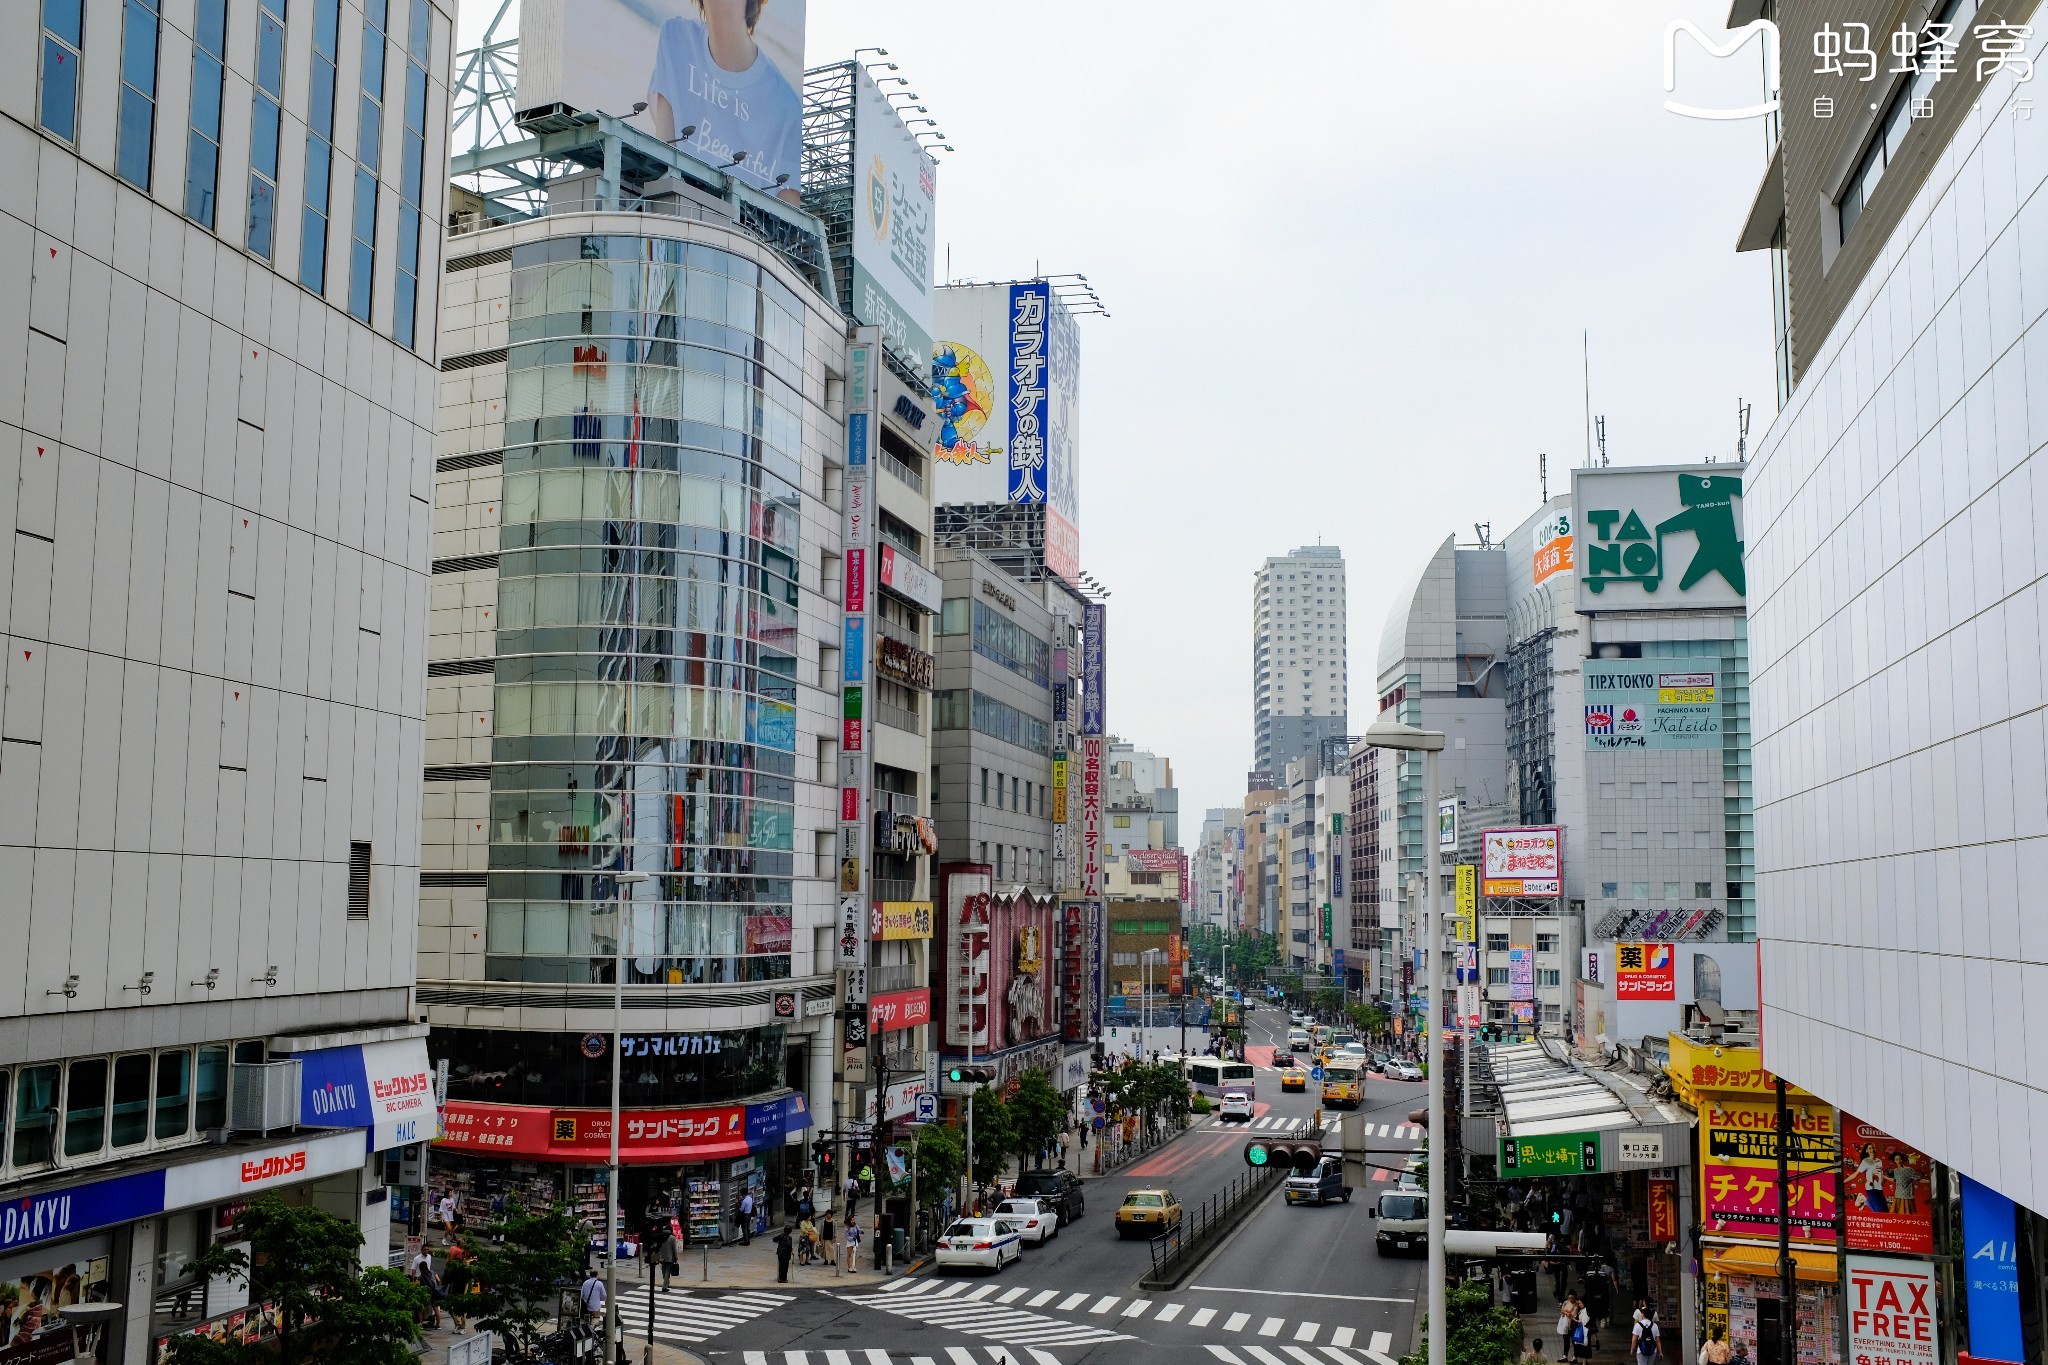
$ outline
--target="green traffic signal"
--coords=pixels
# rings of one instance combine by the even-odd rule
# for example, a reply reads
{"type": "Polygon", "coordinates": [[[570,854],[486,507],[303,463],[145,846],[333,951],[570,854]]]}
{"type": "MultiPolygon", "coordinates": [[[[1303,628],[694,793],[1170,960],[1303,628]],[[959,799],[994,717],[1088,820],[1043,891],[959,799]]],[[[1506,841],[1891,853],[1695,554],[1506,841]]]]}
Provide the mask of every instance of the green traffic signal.
{"type": "Polygon", "coordinates": [[[1272,1152],[1266,1142],[1254,1140],[1247,1143],[1244,1152],[1244,1157],[1248,1165],[1255,1168],[1264,1168],[1270,1163],[1272,1152]]]}
{"type": "Polygon", "coordinates": [[[963,1068],[955,1066],[949,1070],[949,1079],[956,1084],[962,1082],[964,1078],[963,1068]]]}

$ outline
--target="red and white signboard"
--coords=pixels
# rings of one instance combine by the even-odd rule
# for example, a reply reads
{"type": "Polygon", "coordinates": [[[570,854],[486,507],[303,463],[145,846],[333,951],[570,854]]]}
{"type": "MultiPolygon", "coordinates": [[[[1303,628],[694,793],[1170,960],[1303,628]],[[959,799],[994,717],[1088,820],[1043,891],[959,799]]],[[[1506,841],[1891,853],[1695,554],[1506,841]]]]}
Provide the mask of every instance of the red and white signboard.
{"type": "Polygon", "coordinates": [[[299,1183],[362,1168],[366,1155],[365,1137],[359,1128],[298,1142],[250,1150],[170,1167],[165,1171],[165,1208],[173,1209],[243,1198],[269,1188],[299,1183]]]}
{"type": "Polygon", "coordinates": [[[885,543],[879,547],[879,583],[884,586],[925,608],[930,613],[937,614],[941,609],[943,593],[942,584],[936,575],[897,552],[893,546],[885,543]]]}
{"type": "Polygon", "coordinates": [[[927,987],[911,990],[872,995],[869,1002],[869,1025],[872,1032],[886,1032],[911,1028],[930,1022],[930,992],[927,987]]]}
{"type": "Polygon", "coordinates": [[[1561,830],[1556,826],[1490,829],[1482,832],[1482,894],[1491,897],[1557,898],[1562,896],[1561,867],[1561,830]]]}
{"type": "Polygon", "coordinates": [[[1847,1257],[1848,1283],[1849,1361],[1890,1360],[1895,1365],[1935,1365],[1939,1357],[1935,1321],[1936,1301],[1933,1263],[1929,1262],[1852,1254],[1847,1257]]]}
{"type": "Polygon", "coordinates": [[[1618,1001],[1674,1001],[1676,997],[1675,947],[1670,943],[1646,942],[1642,943],[1616,943],[1615,950],[1616,965],[1613,980],[1614,998],[1618,1001]]]}
{"type": "Polygon", "coordinates": [[[1181,854],[1177,849],[1158,850],[1133,848],[1126,851],[1125,858],[1130,868],[1135,871],[1154,872],[1179,871],[1181,863],[1181,854]]]}
{"type": "MultiPolygon", "coordinates": [[[[494,1155],[527,1156],[602,1162],[609,1156],[611,1115],[608,1110],[563,1109],[452,1100],[445,1108],[442,1145],[494,1155]]],[[[634,1109],[622,1115],[620,1138],[621,1160],[631,1163],[698,1161],[743,1157],[749,1152],[745,1105],[654,1110],[634,1109]]]]}

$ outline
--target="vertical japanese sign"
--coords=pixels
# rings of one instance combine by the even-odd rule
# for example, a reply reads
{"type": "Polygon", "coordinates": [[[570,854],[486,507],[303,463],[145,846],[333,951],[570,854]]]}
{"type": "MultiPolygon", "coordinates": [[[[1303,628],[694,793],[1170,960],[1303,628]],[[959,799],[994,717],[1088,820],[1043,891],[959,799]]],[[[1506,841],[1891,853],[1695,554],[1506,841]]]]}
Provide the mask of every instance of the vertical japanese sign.
{"type": "Polygon", "coordinates": [[[869,591],[866,577],[874,560],[873,463],[878,398],[875,371],[880,361],[878,331],[862,327],[849,351],[847,390],[847,446],[843,485],[843,560],[845,571],[843,606],[841,785],[839,856],[840,909],[837,938],[837,966],[847,974],[848,1029],[844,1039],[852,1066],[857,1032],[864,1046],[867,995],[865,976],[869,930],[866,842],[870,771],[864,712],[869,591]]]}
{"type": "Polygon", "coordinates": [[[1084,898],[1093,900],[1101,897],[1102,791],[1102,762],[1104,739],[1099,735],[1085,735],[1082,739],[1082,891],[1084,898]]]}
{"type": "Polygon", "coordinates": [[[1459,864],[1456,868],[1456,936],[1460,943],[1476,943],[1476,911],[1478,870],[1475,864],[1459,864]]]}
{"type": "Polygon", "coordinates": [[[1048,375],[1048,320],[1051,287],[1044,280],[1012,285],[1009,294],[1009,363],[1011,398],[1011,436],[1009,452],[1009,502],[1043,504],[1046,500],[1046,446],[1049,400],[1048,375]]]}
{"type": "Polygon", "coordinates": [[[1169,936],[1169,952],[1168,995],[1177,996],[1182,995],[1184,984],[1182,946],[1181,934],[1176,933],[1169,936]]]}
{"type": "Polygon", "coordinates": [[[945,914],[947,925],[946,1044],[983,1053],[989,1049],[992,1035],[989,1025],[993,971],[992,877],[985,865],[957,871],[947,874],[945,889],[945,914]]]}
{"type": "Polygon", "coordinates": [[[1084,735],[1101,735],[1105,733],[1105,694],[1104,690],[1106,605],[1097,601],[1084,604],[1083,631],[1083,685],[1081,730],[1084,735]]]}
{"type": "Polygon", "coordinates": [[[1677,1242],[1679,1236],[1675,1180],[1653,1179],[1648,1182],[1648,1238],[1653,1243],[1677,1242]]]}

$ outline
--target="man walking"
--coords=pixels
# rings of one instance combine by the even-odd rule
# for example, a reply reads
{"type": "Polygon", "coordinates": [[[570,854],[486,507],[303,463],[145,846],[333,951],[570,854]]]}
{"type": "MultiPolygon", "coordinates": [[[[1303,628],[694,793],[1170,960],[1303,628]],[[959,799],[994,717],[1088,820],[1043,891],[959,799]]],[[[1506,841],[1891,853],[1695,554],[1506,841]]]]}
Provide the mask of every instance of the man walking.
{"type": "Polygon", "coordinates": [[[755,1200],[750,1190],[742,1196],[739,1207],[743,1246],[750,1246],[754,1220],[755,1200]]]}
{"type": "Polygon", "coordinates": [[[607,1296],[606,1285],[594,1266],[589,1268],[580,1290],[580,1301],[587,1319],[594,1324],[600,1322],[604,1315],[607,1296]]]}
{"type": "Polygon", "coordinates": [[[793,1252],[793,1240],[790,1228],[786,1222],[779,1230],[774,1240],[779,1283],[787,1283],[789,1267],[793,1252]]]}

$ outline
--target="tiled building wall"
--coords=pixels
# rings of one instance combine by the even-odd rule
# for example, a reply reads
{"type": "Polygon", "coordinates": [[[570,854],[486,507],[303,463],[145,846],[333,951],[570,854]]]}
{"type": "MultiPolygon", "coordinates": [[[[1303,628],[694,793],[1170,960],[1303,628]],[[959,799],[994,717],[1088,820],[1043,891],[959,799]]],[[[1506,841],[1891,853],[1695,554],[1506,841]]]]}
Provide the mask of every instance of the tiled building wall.
{"type": "Polygon", "coordinates": [[[1763,444],[1746,487],[1757,829],[1766,1060],[1774,1070],[2038,1210],[2048,1209],[2048,1185],[2028,1141],[2048,1123],[2048,1051],[2030,1044],[2048,1024],[2048,922],[2030,902],[2048,876],[2048,736],[2041,651],[2048,608],[2040,527],[2048,518],[2048,231],[2048,138],[2014,106],[2028,92],[2005,71],[1984,83],[1981,101],[1913,200],[1763,444]]]}

